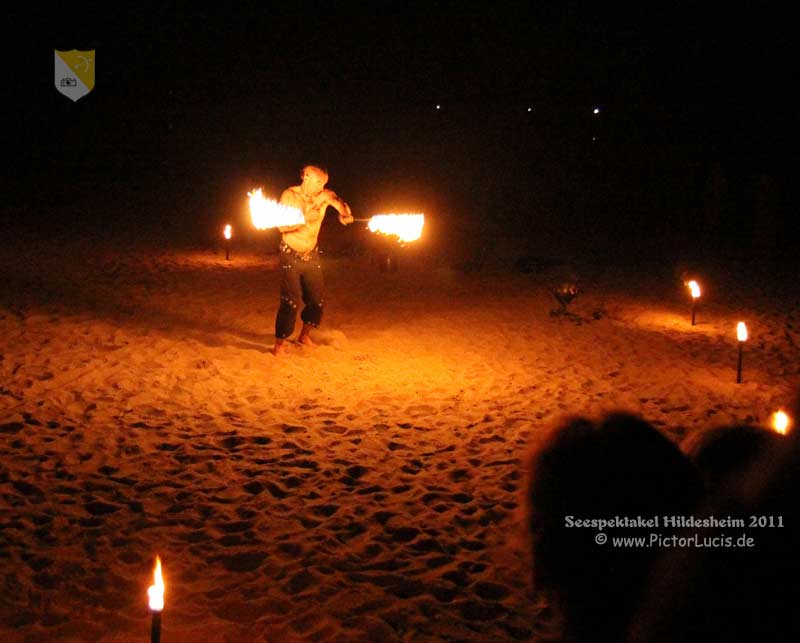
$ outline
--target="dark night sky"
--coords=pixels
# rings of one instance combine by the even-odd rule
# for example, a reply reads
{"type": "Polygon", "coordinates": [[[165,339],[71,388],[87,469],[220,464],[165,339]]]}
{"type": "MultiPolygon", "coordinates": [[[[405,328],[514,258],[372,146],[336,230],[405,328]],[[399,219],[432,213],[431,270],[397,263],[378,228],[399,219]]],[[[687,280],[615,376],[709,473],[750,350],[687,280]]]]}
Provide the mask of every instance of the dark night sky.
{"type": "Polygon", "coordinates": [[[5,176],[11,202],[39,224],[54,207],[63,217],[114,227],[196,223],[213,227],[219,211],[234,208],[251,181],[277,189],[293,181],[300,164],[315,160],[330,167],[331,185],[363,213],[385,206],[418,206],[489,236],[509,225],[534,238],[544,226],[554,234],[565,223],[584,234],[615,236],[622,220],[634,235],[663,235],[665,217],[682,226],[705,210],[714,175],[726,186],[714,205],[733,221],[752,223],[762,176],[779,229],[796,197],[789,179],[797,158],[792,135],[797,118],[787,97],[792,64],[786,17],[760,12],[699,13],[690,3],[651,3],[633,13],[571,2],[532,12],[501,5],[480,14],[457,13],[446,3],[431,3],[425,16],[394,13],[400,3],[373,4],[382,11],[356,17],[332,15],[321,2],[300,13],[296,3],[284,11],[253,2],[204,12],[186,4],[151,10],[117,10],[105,20],[51,19],[36,41],[35,61],[11,99],[19,109],[5,149],[15,149],[14,176],[5,176]],[[52,49],[97,49],[96,87],[75,104],[53,89],[52,49]]]}

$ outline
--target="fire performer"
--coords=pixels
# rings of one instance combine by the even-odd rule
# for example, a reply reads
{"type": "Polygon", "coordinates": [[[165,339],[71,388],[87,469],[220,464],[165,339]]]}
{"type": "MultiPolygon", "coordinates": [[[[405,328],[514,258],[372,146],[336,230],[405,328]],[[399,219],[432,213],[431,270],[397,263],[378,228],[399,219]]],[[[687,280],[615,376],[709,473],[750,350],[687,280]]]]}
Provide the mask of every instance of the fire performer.
{"type": "Polygon", "coordinates": [[[284,342],[294,331],[298,306],[302,300],[303,307],[301,314],[303,326],[297,341],[311,346],[310,329],[319,327],[323,311],[323,277],[318,248],[318,236],[328,205],[339,212],[339,222],[346,226],[354,220],[349,206],[332,191],[324,188],[328,180],[328,173],[320,167],[309,165],[301,170],[302,184],[285,189],[279,203],[300,209],[304,215],[305,223],[299,225],[279,227],[282,237],[280,248],[280,261],[282,273],[280,300],[280,306],[276,317],[274,354],[281,352],[284,342]]]}

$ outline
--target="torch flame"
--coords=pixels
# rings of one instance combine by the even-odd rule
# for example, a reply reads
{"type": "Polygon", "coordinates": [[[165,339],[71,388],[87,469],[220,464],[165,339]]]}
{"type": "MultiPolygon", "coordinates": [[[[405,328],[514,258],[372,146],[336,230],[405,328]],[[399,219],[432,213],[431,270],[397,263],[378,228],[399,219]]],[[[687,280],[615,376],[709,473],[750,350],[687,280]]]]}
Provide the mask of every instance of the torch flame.
{"type": "Polygon", "coordinates": [[[277,227],[303,225],[305,221],[303,214],[299,209],[284,205],[264,197],[261,187],[252,192],[248,192],[251,217],[254,226],[260,230],[277,227]]]}
{"type": "Polygon", "coordinates": [[[159,556],[156,556],[156,562],[154,572],[154,585],[149,586],[147,591],[149,599],[149,608],[153,611],[162,611],[164,606],[164,594],[165,588],[162,576],[161,567],[161,562],[159,556]]]}
{"type": "Polygon", "coordinates": [[[232,235],[232,228],[230,224],[226,224],[224,230],[224,235],[225,239],[230,240],[232,235]]]}
{"type": "Polygon", "coordinates": [[[701,293],[700,288],[698,284],[695,280],[690,280],[687,285],[691,291],[691,295],[694,299],[699,298],[701,293]]]}
{"type": "Polygon", "coordinates": [[[747,341],[748,337],[748,333],[746,325],[744,322],[740,321],[737,325],[737,338],[739,342],[747,341]]]}
{"type": "Polygon", "coordinates": [[[421,237],[422,231],[424,224],[424,214],[381,214],[371,217],[367,227],[374,232],[379,232],[389,235],[395,235],[399,237],[400,241],[405,242],[415,241],[421,237]]]}
{"type": "Polygon", "coordinates": [[[789,416],[782,410],[777,410],[772,417],[772,424],[775,431],[782,435],[786,435],[791,424],[789,416]]]}

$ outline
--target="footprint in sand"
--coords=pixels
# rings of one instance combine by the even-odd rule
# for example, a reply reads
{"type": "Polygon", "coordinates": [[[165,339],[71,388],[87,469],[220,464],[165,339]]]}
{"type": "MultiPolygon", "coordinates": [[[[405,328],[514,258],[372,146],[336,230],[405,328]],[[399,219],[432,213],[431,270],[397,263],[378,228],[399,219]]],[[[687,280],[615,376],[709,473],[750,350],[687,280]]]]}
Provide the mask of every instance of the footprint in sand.
{"type": "Polygon", "coordinates": [[[44,493],[41,489],[34,485],[25,481],[19,480],[12,483],[14,489],[21,494],[36,502],[41,502],[44,498],[44,493]]]}
{"type": "Polygon", "coordinates": [[[249,438],[253,444],[260,445],[267,445],[272,443],[272,438],[265,436],[257,436],[249,438]]]}
{"type": "Polygon", "coordinates": [[[219,441],[220,446],[227,450],[232,451],[236,450],[241,444],[245,443],[245,439],[236,435],[232,435],[223,439],[219,441]]]}
{"type": "Polygon", "coordinates": [[[409,543],[419,536],[421,532],[417,527],[399,527],[397,528],[388,528],[386,529],[392,541],[398,543],[409,543]]]}
{"type": "Polygon", "coordinates": [[[349,477],[355,479],[359,479],[365,475],[370,469],[361,465],[354,465],[347,468],[346,472],[349,477]]]}
{"type": "Polygon", "coordinates": [[[298,543],[290,542],[287,542],[278,544],[277,548],[279,552],[291,558],[299,558],[302,554],[304,550],[302,545],[298,543]]]}
{"type": "Polygon", "coordinates": [[[330,425],[324,426],[322,428],[323,432],[335,434],[339,435],[343,435],[348,432],[348,428],[334,423],[330,425]]]}
{"type": "Polygon", "coordinates": [[[460,587],[467,587],[472,581],[470,576],[464,569],[459,569],[457,570],[451,570],[442,574],[440,577],[460,587]]]}
{"type": "Polygon", "coordinates": [[[258,551],[252,551],[250,552],[241,552],[227,556],[221,557],[221,561],[226,570],[231,572],[242,573],[256,571],[261,565],[266,558],[267,553],[258,551]]]}
{"type": "Polygon", "coordinates": [[[457,482],[461,482],[467,480],[472,479],[473,475],[471,471],[467,469],[460,468],[454,470],[450,472],[449,476],[452,481],[457,482]]]}
{"type": "Polygon", "coordinates": [[[414,418],[421,417],[429,417],[436,414],[436,408],[430,405],[424,404],[422,405],[414,405],[408,406],[405,410],[404,415],[414,418]]]}
{"type": "Polygon", "coordinates": [[[87,512],[94,516],[103,516],[108,514],[115,513],[121,509],[121,506],[110,504],[105,502],[94,500],[84,504],[84,507],[87,512]]]}
{"type": "Polygon", "coordinates": [[[311,513],[318,517],[326,518],[332,516],[338,511],[340,507],[335,504],[323,504],[319,505],[310,507],[311,513]]]}
{"type": "Polygon", "coordinates": [[[284,586],[286,593],[290,595],[296,595],[301,593],[319,583],[317,577],[311,572],[307,570],[303,570],[293,575],[284,586]]]}
{"type": "Polygon", "coordinates": [[[459,611],[461,615],[465,620],[474,621],[492,621],[504,616],[509,610],[503,605],[499,603],[489,603],[473,600],[467,600],[459,605],[459,611]]]}
{"type": "Polygon", "coordinates": [[[15,422],[10,423],[2,424],[0,426],[0,434],[4,434],[15,435],[21,431],[24,427],[23,423],[15,422]]]}

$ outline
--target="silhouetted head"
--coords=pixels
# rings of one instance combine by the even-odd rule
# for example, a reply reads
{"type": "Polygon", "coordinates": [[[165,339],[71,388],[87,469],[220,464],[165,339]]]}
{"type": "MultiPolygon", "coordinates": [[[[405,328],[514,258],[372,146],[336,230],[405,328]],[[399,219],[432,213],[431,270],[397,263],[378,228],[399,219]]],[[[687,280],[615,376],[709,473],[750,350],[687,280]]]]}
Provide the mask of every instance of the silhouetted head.
{"type": "Polygon", "coordinates": [[[661,643],[727,640],[800,641],[800,622],[796,617],[796,590],[790,589],[800,574],[800,559],[797,555],[797,544],[800,540],[800,461],[791,438],[759,426],[734,425],[711,428],[691,435],[681,445],[703,477],[706,492],[695,515],[729,521],[690,531],[716,546],[672,548],[664,551],[630,630],[631,643],[661,643]],[[750,538],[750,544],[741,544],[742,538],[750,538]]]}
{"type": "Polygon", "coordinates": [[[687,437],[681,446],[701,474],[707,494],[711,497],[717,496],[728,499],[732,503],[746,503],[757,495],[760,487],[770,479],[779,465],[777,461],[785,447],[786,438],[768,429],[750,425],[719,426],[697,432],[687,437]]]}
{"type": "Polygon", "coordinates": [[[568,521],[615,517],[644,518],[688,513],[700,493],[700,483],[692,466],[676,446],[643,419],[625,414],[611,414],[598,423],[582,418],[572,418],[553,428],[535,445],[531,459],[527,500],[528,518],[532,547],[535,587],[555,597],[565,622],[565,636],[571,640],[605,640],[623,632],[641,590],[646,582],[657,549],[612,547],[613,536],[640,536],[647,530],[607,528],[603,530],[609,541],[597,544],[598,529],[570,527],[568,521]]]}

